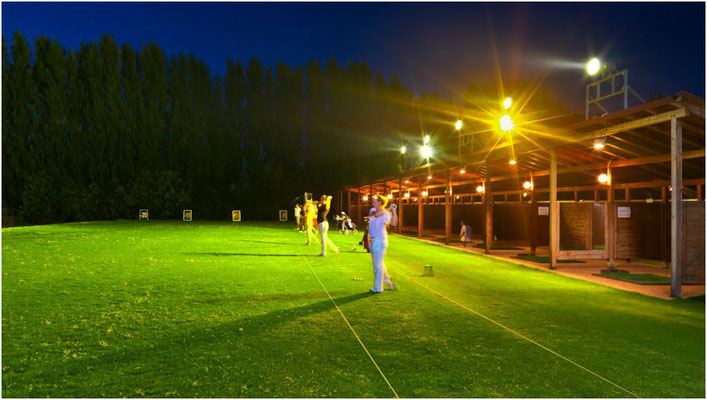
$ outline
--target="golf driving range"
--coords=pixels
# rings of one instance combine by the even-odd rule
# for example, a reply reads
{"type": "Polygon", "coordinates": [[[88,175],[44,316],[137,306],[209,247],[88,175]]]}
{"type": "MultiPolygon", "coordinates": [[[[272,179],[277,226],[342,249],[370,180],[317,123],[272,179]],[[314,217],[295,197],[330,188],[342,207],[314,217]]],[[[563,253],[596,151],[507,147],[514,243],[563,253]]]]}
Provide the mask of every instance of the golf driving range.
{"type": "Polygon", "coordinates": [[[703,397],[705,393],[705,298],[664,301],[391,234],[386,264],[397,290],[370,295],[373,275],[370,255],[358,244],[362,234],[345,236],[329,231],[342,253],[320,258],[318,245],[304,246],[305,237],[286,223],[146,221],[113,221],[7,228],[2,230],[2,397],[597,397],[703,397]],[[433,265],[434,276],[422,276],[426,265],[433,265]]]}

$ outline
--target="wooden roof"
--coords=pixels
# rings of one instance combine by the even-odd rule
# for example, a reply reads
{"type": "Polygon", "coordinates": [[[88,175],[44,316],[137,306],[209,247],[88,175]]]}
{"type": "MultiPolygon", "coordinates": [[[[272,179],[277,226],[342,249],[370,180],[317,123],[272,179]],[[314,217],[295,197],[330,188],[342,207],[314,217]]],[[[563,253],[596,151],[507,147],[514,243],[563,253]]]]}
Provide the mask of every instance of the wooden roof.
{"type": "Polygon", "coordinates": [[[505,141],[492,148],[486,148],[419,167],[397,174],[379,178],[375,182],[349,186],[353,191],[362,186],[367,193],[371,184],[374,191],[381,193],[402,190],[416,190],[420,185],[431,190],[439,188],[444,191],[448,170],[454,187],[465,183],[470,185],[466,193],[472,192],[475,184],[484,180],[488,174],[492,183],[493,191],[520,189],[521,183],[532,175],[536,183],[535,187],[544,187],[550,166],[550,148],[556,148],[559,186],[596,185],[596,176],[611,162],[614,181],[618,183],[665,181],[670,179],[670,120],[677,117],[683,126],[683,177],[688,183],[692,179],[705,179],[705,131],[704,100],[685,92],[680,92],[674,95],[627,109],[556,128],[549,124],[543,127],[547,134],[524,137],[514,136],[512,143],[517,165],[509,165],[508,160],[510,141],[505,141]],[[593,144],[594,139],[606,137],[606,147],[602,150],[594,150],[593,144]],[[402,179],[402,188],[398,188],[398,180],[402,179]]]}

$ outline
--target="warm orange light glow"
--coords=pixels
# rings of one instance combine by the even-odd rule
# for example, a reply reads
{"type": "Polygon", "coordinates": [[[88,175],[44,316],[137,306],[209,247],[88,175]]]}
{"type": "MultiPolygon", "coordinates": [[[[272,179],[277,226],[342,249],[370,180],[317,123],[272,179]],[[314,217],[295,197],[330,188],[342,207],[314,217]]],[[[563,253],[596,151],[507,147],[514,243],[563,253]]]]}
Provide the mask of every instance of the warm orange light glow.
{"type": "Polygon", "coordinates": [[[406,154],[407,149],[405,145],[403,145],[400,150],[401,152],[401,154],[406,154]]]}
{"type": "Polygon", "coordinates": [[[603,184],[604,184],[608,183],[609,179],[609,178],[607,174],[600,174],[598,177],[598,181],[603,184]]]}
{"type": "Polygon", "coordinates": [[[388,194],[387,197],[388,199],[392,199],[393,197],[393,195],[392,194],[388,194]]]}
{"type": "Polygon", "coordinates": [[[465,174],[466,170],[465,169],[461,169],[460,172],[461,174],[465,174]]]}
{"type": "Polygon", "coordinates": [[[461,120],[457,120],[455,124],[455,127],[458,132],[462,127],[462,122],[461,120]]]}
{"type": "Polygon", "coordinates": [[[405,198],[409,198],[410,197],[410,193],[408,192],[407,191],[404,195],[405,198]]]}
{"type": "Polygon", "coordinates": [[[531,189],[532,185],[530,181],[525,181],[523,184],[523,188],[527,189],[531,189]]]}
{"type": "Polygon", "coordinates": [[[368,195],[364,195],[363,197],[363,201],[368,201],[368,195]]]}
{"type": "Polygon", "coordinates": [[[515,160],[510,160],[509,163],[511,165],[516,165],[517,163],[517,161],[515,160]]]}
{"type": "Polygon", "coordinates": [[[484,190],[484,186],[480,185],[478,186],[477,186],[476,190],[478,193],[482,193],[486,190],[484,190]]]}
{"type": "Polygon", "coordinates": [[[427,179],[430,180],[432,179],[432,175],[428,175],[427,179]]]}
{"type": "Polygon", "coordinates": [[[428,192],[425,190],[424,189],[421,193],[421,194],[423,197],[427,197],[428,196],[428,192]]]}

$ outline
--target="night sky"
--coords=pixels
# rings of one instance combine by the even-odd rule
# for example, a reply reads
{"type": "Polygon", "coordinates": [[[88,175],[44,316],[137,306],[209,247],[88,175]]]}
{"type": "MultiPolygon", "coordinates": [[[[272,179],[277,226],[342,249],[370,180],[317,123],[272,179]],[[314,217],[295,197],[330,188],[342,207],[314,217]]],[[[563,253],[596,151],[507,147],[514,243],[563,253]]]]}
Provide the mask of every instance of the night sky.
{"type": "Polygon", "coordinates": [[[705,3],[542,3],[259,3],[12,3],[2,2],[2,34],[10,44],[12,34],[19,29],[30,42],[42,35],[57,39],[63,47],[78,48],[81,42],[97,40],[104,33],[112,34],[119,44],[127,42],[136,47],[153,40],[170,55],[188,51],[204,60],[214,73],[223,74],[227,58],[246,62],[255,55],[269,67],[280,61],[293,65],[305,65],[309,58],[325,63],[332,54],[340,62],[364,60],[387,78],[397,73],[403,85],[416,93],[431,92],[455,99],[467,84],[491,82],[494,78],[494,58],[491,43],[495,39],[504,81],[516,79],[537,79],[550,69],[544,86],[556,96],[580,110],[583,103],[585,78],[581,70],[567,66],[597,54],[630,72],[630,85],[646,99],[660,93],[667,95],[683,90],[705,97],[705,3]]]}

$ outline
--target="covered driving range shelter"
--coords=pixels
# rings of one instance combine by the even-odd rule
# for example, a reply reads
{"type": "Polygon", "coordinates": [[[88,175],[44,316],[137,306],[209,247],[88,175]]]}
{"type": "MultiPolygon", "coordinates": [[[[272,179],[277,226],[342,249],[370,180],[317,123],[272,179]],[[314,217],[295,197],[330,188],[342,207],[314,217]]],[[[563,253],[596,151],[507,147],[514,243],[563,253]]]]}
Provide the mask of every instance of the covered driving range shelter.
{"type": "Polygon", "coordinates": [[[486,148],[441,160],[358,185],[342,188],[338,193],[338,206],[360,224],[371,206],[371,195],[382,193],[398,204],[400,222],[396,232],[422,236],[435,234],[443,236],[446,244],[457,234],[462,218],[471,223],[475,238],[483,240],[486,254],[493,254],[495,245],[527,245],[533,255],[539,246],[548,246],[549,268],[556,269],[558,259],[604,259],[612,270],[617,259],[644,258],[661,260],[671,270],[671,296],[680,297],[682,284],[705,284],[705,208],[704,195],[705,173],[705,127],[704,100],[682,91],[675,95],[561,127],[547,126],[542,134],[502,141],[492,148],[486,148]],[[509,163],[509,146],[513,146],[514,163],[509,163]],[[604,146],[600,149],[594,148],[597,141],[604,146]]]}

